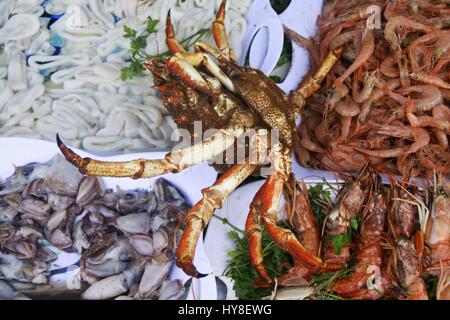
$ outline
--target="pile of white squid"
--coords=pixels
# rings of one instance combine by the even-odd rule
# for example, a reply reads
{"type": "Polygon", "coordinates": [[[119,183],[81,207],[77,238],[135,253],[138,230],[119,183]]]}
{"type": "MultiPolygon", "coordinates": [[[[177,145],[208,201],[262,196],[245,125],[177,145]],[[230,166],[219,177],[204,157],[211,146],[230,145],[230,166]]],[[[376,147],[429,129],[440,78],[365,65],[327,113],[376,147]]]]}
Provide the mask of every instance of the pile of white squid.
{"type": "MultiPolygon", "coordinates": [[[[125,24],[141,33],[145,28],[148,17],[159,20],[158,32],[149,36],[146,51],[150,54],[162,53],[167,50],[164,31],[166,15],[170,8],[177,38],[184,39],[201,29],[210,27],[221,0],[25,0],[1,0],[0,5],[0,136],[22,136],[53,141],[57,132],[67,144],[96,153],[109,153],[158,150],[168,148],[176,137],[176,125],[159,99],[156,91],[151,88],[153,82],[150,74],[127,81],[121,81],[121,68],[128,65],[130,58],[129,48],[130,40],[123,37],[125,24]]],[[[225,23],[232,46],[238,56],[241,52],[241,43],[247,26],[244,16],[252,0],[230,0],[225,23]]],[[[212,41],[211,33],[202,40],[212,41]]]]}

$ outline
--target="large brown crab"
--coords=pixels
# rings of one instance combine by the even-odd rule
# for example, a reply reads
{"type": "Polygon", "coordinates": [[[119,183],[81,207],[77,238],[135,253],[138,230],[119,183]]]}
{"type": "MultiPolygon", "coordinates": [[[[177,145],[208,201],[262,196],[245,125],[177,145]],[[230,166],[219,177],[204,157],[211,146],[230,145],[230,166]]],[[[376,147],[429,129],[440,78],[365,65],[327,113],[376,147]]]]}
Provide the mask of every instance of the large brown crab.
{"type": "MultiPolygon", "coordinates": [[[[262,137],[269,130],[278,130],[279,142],[271,141],[268,157],[274,168],[252,202],[246,225],[246,231],[249,243],[249,254],[251,262],[264,280],[272,281],[264,267],[261,247],[262,231],[264,226],[277,245],[286,251],[304,266],[313,269],[321,269],[325,266],[320,259],[306,250],[290,230],[277,226],[278,205],[286,183],[292,178],[291,157],[296,140],[295,117],[299,115],[306,99],[319,89],[321,82],[340,57],[341,48],[330,52],[315,75],[307,78],[299,89],[291,93],[289,97],[269,78],[259,71],[252,68],[239,66],[227,38],[224,25],[226,0],[224,0],[217,13],[212,29],[217,48],[202,42],[195,43],[195,53],[187,52],[175,38],[169,12],[166,26],[167,44],[172,55],[161,63],[150,57],[147,66],[155,78],[155,88],[159,90],[163,101],[179,126],[192,132],[194,120],[202,121],[203,129],[218,128],[216,133],[200,142],[167,154],[164,159],[154,160],[139,159],[127,162],[104,162],[78,156],[57,138],[59,147],[67,159],[83,173],[92,176],[106,176],[140,178],[147,178],[180,171],[188,167],[214,158],[235,146],[237,139],[253,128],[257,133],[256,144],[264,145],[262,137]]],[[[177,265],[190,275],[200,277],[205,275],[198,272],[193,262],[196,245],[201,232],[208,223],[215,209],[221,208],[227,196],[249,176],[260,168],[264,159],[248,162],[250,156],[247,152],[244,161],[235,162],[211,187],[202,190],[203,198],[186,214],[184,232],[179,244],[177,254],[177,265]]]]}

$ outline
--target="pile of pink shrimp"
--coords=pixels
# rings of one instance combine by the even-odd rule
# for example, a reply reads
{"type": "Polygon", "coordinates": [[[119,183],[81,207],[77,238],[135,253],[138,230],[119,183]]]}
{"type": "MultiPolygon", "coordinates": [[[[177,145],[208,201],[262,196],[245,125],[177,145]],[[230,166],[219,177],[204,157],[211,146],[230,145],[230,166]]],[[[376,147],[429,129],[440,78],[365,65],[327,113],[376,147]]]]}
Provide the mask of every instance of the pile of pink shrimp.
{"type": "Polygon", "coordinates": [[[376,1],[335,0],[326,1],[323,12],[318,21],[319,29],[318,39],[314,42],[316,55],[312,65],[318,65],[330,50],[343,46],[345,50],[341,58],[328,75],[320,91],[308,99],[298,131],[299,137],[296,147],[296,156],[304,167],[315,167],[342,172],[357,172],[368,159],[373,166],[386,173],[407,175],[413,177],[431,177],[434,171],[445,174],[450,173],[450,154],[449,150],[450,118],[449,102],[450,98],[450,0],[422,0],[408,1],[404,0],[376,1]]]}

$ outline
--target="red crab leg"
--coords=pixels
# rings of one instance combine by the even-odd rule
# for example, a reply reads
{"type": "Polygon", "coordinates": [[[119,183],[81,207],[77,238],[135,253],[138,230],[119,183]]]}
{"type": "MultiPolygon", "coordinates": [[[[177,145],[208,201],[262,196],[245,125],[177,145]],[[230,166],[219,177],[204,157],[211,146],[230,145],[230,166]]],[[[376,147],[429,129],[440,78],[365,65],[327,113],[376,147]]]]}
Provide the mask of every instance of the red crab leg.
{"type": "Polygon", "coordinates": [[[226,56],[230,57],[231,60],[236,61],[235,55],[230,46],[225,27],[224,22],[225,16],[226,0],[223,0],[217,13],[216,19],[213,24],[212,31],[215,41],[218,47],[226,56]]]}
{"type": "Polygon", "coordinates": [[[199,273],[193,263],[195,250],[200,234],[210,220],[214,210],[221,208],[226,197],[240,185],[256,168],[257,164],[237,164],[224,173],[216,182],[214,185],[203,190],[203,199],[198,202],[185,216],[185,222],[186,226],[183,234],[178,246],[177,253],[177,265],[184,270],[187,274],[197,278],[206,276],[206,274],[199,273]]]}
{"type": "Polygon", "coordinates": [[[175,34],[172,22],[171,21],[171,11],[169,10],[166,20],[166,43],[169,50],[172,54],[174,54],[178,52],[185,53],[186,51],[182,45],[175,39],[175,34]]]}
{"type": "Polygon", "coordinates": [[[95,160],[87,157],[83,158],[78,155],[65,145],[57,134],[57,143],[61,151],[67,160],[77,167],[81,173],[91,176],[130,177],[134,179],[154,177],[168,173],[176,173],[190,166],[201,163],[214,158],[233,145],[236,139],[243,134],[246,128],[252,128],[255,124],[255,118],[251,113],[243,111],[234,113],[227,126],[221,129],[210,137],[201,142],[182,149],[177,149],[167,154],[164,159],[156,159],[152,160],[140,159],[122,162],[108,162],[95,160]]]}
{"type": "Polygon", "coordinates": [[[277,226],[278,207],[280,198],[281,198],[284,182],[282,175],[280,173],[269,176],[266,182],[263,186],[263,190],[261,193],[261,199],[257,199],[256,202],[260,201],[262,220],[269,234],[277,245],[278,246],[289,253],[293,258],[300,262],[305,266],[320,267],[322,263],[321,259],[308,252],[299,242],[293,232],[287,229],[277,226]]]}
{"type": "Polygon", "coordinates": [[[268,284],[272,283],[272,279],[268,273],[263,263],[262,244],[262,237],[263,227],[261,219],[261,209],[258,201],[262,196],[263,187],[257,193],[254,198],[250,206],[250,211],[248,215],[246,220],[245,231],[248,243],[249,257],[250,261],[250,265],[255,268],[258,273],[268,284]]]}
{"type": "MultiPolygon", "coordinates": [[[[308,189],[304,181],[297,183],[294,177],[292,177],[293,186],[291,191],[286,193],[286,200],[290,205],[287,209],[287,217],[291,224],[295,228],[295,232],[301,243],[307,251],[314,255],[318,254],[320,243],[320,231],[317,225],[316,219],[312,211],[311,205],[308,196],[308,189]]],[[[313,271],[309,269],[301,264],[301,261],[295,261],[295,265],[285,274],[277,278],[279,284],[284,286],[301,285],[307,285],[313,271]]],[[[288,187],[284,190],[287,191],[288,187]]]]}

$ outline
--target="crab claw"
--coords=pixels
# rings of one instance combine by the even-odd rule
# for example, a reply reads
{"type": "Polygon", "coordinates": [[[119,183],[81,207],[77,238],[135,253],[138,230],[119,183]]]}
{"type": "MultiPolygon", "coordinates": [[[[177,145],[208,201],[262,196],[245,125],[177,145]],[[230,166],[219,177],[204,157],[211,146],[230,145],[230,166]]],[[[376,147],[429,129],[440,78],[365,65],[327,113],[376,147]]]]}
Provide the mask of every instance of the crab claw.
{"type": "Polygon", "coordinates": [[[235,62],[236,59],[235,55],[230,46],[229,42],[224,23],[225,17],[226,0],[223,0],[216,15],[216,19],[213,24],[212,31],[217,47],[228,57],[235,62]]]}
{"type": "Polygon", "coordinates": [[[186,51],[182,45],[175,39],[175,34],[172,22],[171,21],[171,12],[169,9],[166,20],[166,43],[169,50],[172,54],[179,53],[177,52],[185,53],[186,51]]]}

